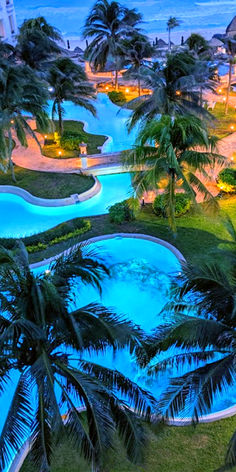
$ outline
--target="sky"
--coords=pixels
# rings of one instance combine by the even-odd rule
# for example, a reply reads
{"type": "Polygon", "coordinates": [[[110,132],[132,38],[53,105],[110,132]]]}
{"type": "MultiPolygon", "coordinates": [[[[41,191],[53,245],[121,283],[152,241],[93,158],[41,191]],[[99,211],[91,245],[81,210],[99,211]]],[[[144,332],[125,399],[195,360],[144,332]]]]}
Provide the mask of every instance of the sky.
{"type": "MultiPolygon", "coordinates": [[[[131,8],[136,8],[143,14],[144,18],[143,29],[151,36],[166,37],[166,22],[169,16],[175,16],[181,20],[181,26],[173,33],[173,39],[179,39],[182,34],[186,37],[193,32],[200,32],[209,39],[216,32],[224,32],[226,27],[236,13],[236,0],[138,0],[120,0],[120,2],[131,8]]],[[[94,0],[14,0],[18,23],[20,25],[25,18],[35,17],[41,15],[46,17],[48,21],[60,29],[64,36],[78,41],[82,35],[82,27],[85,19],[90,9],[94,3],[94,0]]]]}

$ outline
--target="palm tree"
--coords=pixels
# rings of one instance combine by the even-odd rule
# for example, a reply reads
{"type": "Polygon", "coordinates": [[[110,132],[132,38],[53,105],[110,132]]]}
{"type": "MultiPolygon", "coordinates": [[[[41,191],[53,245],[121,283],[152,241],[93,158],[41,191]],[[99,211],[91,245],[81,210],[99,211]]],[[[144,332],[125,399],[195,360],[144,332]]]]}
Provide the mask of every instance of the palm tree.
{"type": "Polygon", "coordinates": [[[175,17],[170,16],[167,22],[168,38],[168,50],[171,51],[171,31],[177,27],[180,26],[180,21],[175,17]]]}
{"type": "Polygon", "coordinates": [[[69,58],[64,57],[62,58],[58,58],[52,65],[48,74],[48,83],[52,86],[54,99],[52,109],[52,119],[54,120],[55,115],[57,112],[59,121],[59,134],[62,135],[63,131],[63,112],[64,112],[62,104],[64,100],[72,101],[74,104],[84,108],[89,111],[95,116],[96,114],[96,109],[90,101],[96,99],[96,93],[93,85],[88,82],[86,74],[81,66],[77,65],[69,58]]]}
{"type": "Polygon", "coordinates": [[[217,162],[222,162],[224,158],[215,153],[216,141],[216,137],[209,138],[207,129],[200,119],[191,115],[173,117],[164,115],[158,121],[154,120],[146,124],[139,134],[135,148],[126,154],[125,164],[134,171],[133,183],[138,195],[142,195],[145,190],[156,190],[163,178],[167,181],[165,189],[166,199],[166,211],[171,229],[176,232],[175,215],[175,199],[177,189],[182,189],[191,199],[194,203],[196,200],[196,192],[204,197],[204,200],[212,204],[214,208],[217,208],[217,204],[207,188],[196,173],[196,171],[203,173],[205,178],[209,178],[205,168],[213,166],[217,162]]]}
{"type": "MultiPolygon", "coordinates": [[[[216,395],[227,391],[230,386],[235,385],[236,375],[236,351],[235,344],[236,322],[235,316],[236,310],[236,291],[235,262],[236,234],[235,229],[228,218],[227,224],[232,236],[231,249],[228,248],[228,257],[226,266],[221,264],[225,256],[218,249],[217,256],[208,261],[200,259],[197,266],[187,262],[183,267],[183,271],[177,282],[175,301],[166,307],[167,324],[157,328],[150,343],[145,346],[145,351],[140,350],[139,356],[141,364],[146,365],[160,353],[166,352],[166,358],[162,361],[153,361],[149,371],[155,376],[158,372],[174,366],[178,369],[176,376],[172,379],[159,404],[161,410],[166,417],[192,417],[194,422],[198,422],[200,416],[209,413],[216,395]],[[179,350],[173,352],[167,351],[174,346],[179,350]],[[183,367],[186,373],[179,374],[183,367]]],[[[227,470],[236,465],[236,435],[235,432],[229,444],[224,467],[219,470],[227,470]]]]}
{"type": "Polygon", "coordinates": [[[157,64],[154,64],[152,68],[146,67],[141,67],[141,72],[142,80],[145,86],[151,90],[150,94],[144,95],[129,102],[128,106],[134,110],[129,121],[129,129],[131,129],[139,122],[144,123],[153,119],[160,115],[164,114],[172,116],[183,114],[195,114],[209,119],[212,116],[201,106],[196,77],[197,61],[191,53],[179,53],[168,55],[166,66],[162,68],[157,64]]]}
{"type": "Polygon", "coordinates": [[[198,55],[198,56],[208,51],[209,49],[208,43],[207,42],[204,37],[199,34],[195,33],[192,33],[188,38],[186,41],[187,46],[188,44],[189,49],[198,55]]]}
{"type": "Polygon", "coordinates": [[[49,24],[47,22],[44,17],[39,17],[34,19],[25,20],[19,30],[19,34],[17,40],[17,44],[16,48],[18,52],[18,55],[23,62],[39,72],[44,72],[45,67],[48,68],[48,62],[50,62],[59,54],[61,54],[61,48],[58,44],[58,42],[62,42],[62,38],[58,30],[49,24]]]}
{"type": "Polygon", "coordinates": [[[229,62],[229,67],[228,82],[226,98],[225,110],[225,114],[228,114],[229,102],[232,80],[232,73],[233,65],[235,64],[236,54],[236,35],[234,38],[228,37],[222,39],[221,37],[219,38],[224,44],[225,45],[228,56],[229,62]]]}
{"type": "Polygon", "coordinates": [[[0,296],[1,300],[0,335],[1,352],[0,357],[0,392],[8,389],[8,380],[12,369],[18,370],[19,378],[0,438],[0,469],[4,469],[26,438],[30,436],[32,455],[36,469],[41,472],[50,470],[51,457],[55,445],[64,435],[68,435],[72,443],[92,465],[92,470],[98,472],[101,468],[104,451],[112,446],[114,433],[116,429],[124,441],[130,459],[137,459],[144,438],[139,418],[148,415],[150,407],[155,404],[152,397],[117,371],[110,370],[88,359],[89,353],[104,353],[108,349],[116,350],[128,346],[132,351],[142,340],[142,332],[131,323],[119,317],[101,305],[91,304],[77,309],[77,301],[81,284],[91,284],[101,290],[101,281],[108,271],[98,258],[85,247],[68,252],[66,256],[62,256],[44,273],[36,274],[31,271],[26,250],[20,242],[20,248],[13,253],[1,248],[0,255],[0,296]]]}
{"type": "Polygon", "coordinates": [[[136,32],[131,38],[122,40],[119,45],[121,57],[124,59],[125,63],[131,65],[131,66],[123,76],[137,79],[138,83],[138,90],[139,98],[141,95],[141,68],[144,64],[144,59],[151,57],[154,52],[154,49],[146,36],[142,35],[136,32]]]}
{"type": "Polygon", "coordinates": [[[84,31],[84,38],[93,38],[85,53],[90,62],[92,62],[96,70],[104,68],[110,56],[115,62],[115,88],[118,89],[118,73],[120,66],[118,47],[120,40],[128,37],[132,35],[141,19],[141,15],[134,9],[129,9],[120,5],[117,1],[97,0],[85,22],[84,31]]]}
{"type": "Polygon", "coordinates": [[[27,147],[27,136],[30,136],[38,142],[37,138],[33,130],[30,126],[27,120],[27,113],[33,116],[36,120],[38,128],[46,131],[49,126],[49,120],[46,111],[48,95],[47,89],[35,75],[29,67],[22,65],[17,65],[3,61],[0,65],[1,74],[0,75],[0,136],[1,168],[4,172],[10,167],[13,179],[15,182],[14,167],[12,161],[12,153],[14,145],[14,140],[16,137],[23,147],[27,147]]]}

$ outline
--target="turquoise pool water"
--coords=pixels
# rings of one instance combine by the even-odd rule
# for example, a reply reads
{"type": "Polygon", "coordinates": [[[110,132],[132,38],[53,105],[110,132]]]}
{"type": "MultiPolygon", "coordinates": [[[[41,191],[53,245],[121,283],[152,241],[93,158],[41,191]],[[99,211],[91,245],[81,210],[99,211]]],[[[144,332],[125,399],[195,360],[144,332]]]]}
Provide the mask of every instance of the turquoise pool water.
{"type": "MultiPolygon", "coordinates": [[[[170,298],[171,277],[180,271],[180,264],[173,252],[161,245],[144,239],[116,237],[111,239],[95,242],[92,246],[100,258],[104,260],[111,272],[111,278],[104,279],[102,296],[101,297],[95,288],[82,286],[79,281],[75,285],[79,290],[79,296],[71,308],[79,307],[92,302],[100,302],[108,307],[112,307],[116,313],[121,315],[137,324],[149,334],[157,326],[166,321],[165,315],[161,312],[165,304],[170,298]]],[[[112,351],[108,350],[99,356],[86,354],[84,358],[100,363],[107,367],[117,369],[158,398],[167,386],[170,378],[177,375],[176,369],[170,369],[160,374],[158,379],[148,377],[146,370],[138,367],[134,358],[125,349],[118,352],[114,358],[112,351]]],[[[2,429],[13,394],[18,377],[18,373],[14,371],[6,392],[1,396],[0,405],[2,405],[0,419],[0,430],[2,429]]],[[[236,389],[230,388],[225,394],[216,398],[212,411],[218,411],[236,404],[236,389]]],[[[43,272],[47,266],[37,268],[36,272],[43,272]]],[[[173,349],[168,354],[175,354],[177,350],[173,349]]],[[[179,375],[185,371],[184,367],[178,374],[179,375]]]]}
{"type": "Polygon", "coordinates": [[[93,103],[97,111],[97,118],[83,108],[76,106],[71,102],[64,102],[63,105],[65,112],[64,119],[84,121],[86,123],[85,128],[88,133],[104,135],[109,137],[103,148],[103,152],[108,152],[121,151],[129,149],[132,147],[135,141],[137,133],[137,129],[135,129],[129,134],[127,130],[127,120],[130,118],[131,110],[121,109],[112,103],[107,95],[103,93],[97,93],[97,100],[93,103]]]}
{"type": "Polygon", "coordinates": [[[98,177],[102,185],[101,192],[87,201],[63,207],[44,207],[30,204],[20,197],[12,194],[0,194],[0,212],[1,216],[0,233],[0,237],[22,237],[41,232],[58,224],[76,217],[87,217],[107,213],[110,206],[127,198],[132,195],[131,178],[129,173],[118,174],[102,176],[98,177]]]}

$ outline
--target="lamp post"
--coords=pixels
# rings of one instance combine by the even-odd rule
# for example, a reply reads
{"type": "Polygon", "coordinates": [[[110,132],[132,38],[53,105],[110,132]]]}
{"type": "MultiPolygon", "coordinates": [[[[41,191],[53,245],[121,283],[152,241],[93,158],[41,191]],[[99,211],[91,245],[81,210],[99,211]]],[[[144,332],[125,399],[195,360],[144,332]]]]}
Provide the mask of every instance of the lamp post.
{"type": "Polygon", "coordinates": [[[80,154],[82,167],[83,171],[85,169],[87,169],[87,144],[83,142],[79,144],[80,154]]]}

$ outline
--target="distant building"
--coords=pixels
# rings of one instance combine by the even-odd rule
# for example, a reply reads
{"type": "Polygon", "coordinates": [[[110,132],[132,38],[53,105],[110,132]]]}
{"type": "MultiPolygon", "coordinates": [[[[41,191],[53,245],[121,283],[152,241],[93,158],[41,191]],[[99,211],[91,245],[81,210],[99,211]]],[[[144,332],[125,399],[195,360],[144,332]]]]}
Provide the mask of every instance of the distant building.
{"type": "Polygon", "coordinates": [[[9,43],[14,44],[16,35],[17,33],[17,26],[14,5],[13,0],[0,0],[0,39],[9,43]]]}
{"type": "Polygon", "coordinates": [[[208,46],[212,49],[215,54],[219,53],[220,54],[225,54],[226,52],[225,46],[221,40],[215,37],[211,37],[213,38],[209,41],[208,42],[208,46]]]}
{"type": "Polygon", "coordinates": [[[226,30],[227,37],[228,36],[232,37],[236,36],[236,16],[234,16],[234,17],[228,26],[226,30]]]}

